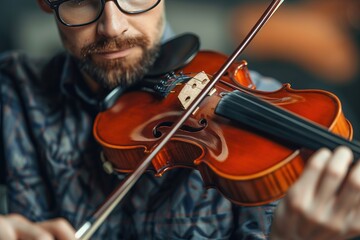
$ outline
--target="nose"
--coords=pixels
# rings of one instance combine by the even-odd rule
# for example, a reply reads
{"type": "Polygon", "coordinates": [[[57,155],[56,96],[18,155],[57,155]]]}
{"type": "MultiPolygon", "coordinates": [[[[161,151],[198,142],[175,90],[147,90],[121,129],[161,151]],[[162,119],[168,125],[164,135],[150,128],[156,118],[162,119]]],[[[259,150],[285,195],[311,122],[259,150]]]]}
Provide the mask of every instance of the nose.
{"type": "Polygon", "coordinates": [[[115,2],[113,1],[107,1],[105,4],[103,12],[99,20],[98,25],[98,33],[103,36],[109,38],[114,38],[118,37],[123,34],[127,31],[129,27],[129,23],[127,20],[126,15],[119,10],[115,2]]]}

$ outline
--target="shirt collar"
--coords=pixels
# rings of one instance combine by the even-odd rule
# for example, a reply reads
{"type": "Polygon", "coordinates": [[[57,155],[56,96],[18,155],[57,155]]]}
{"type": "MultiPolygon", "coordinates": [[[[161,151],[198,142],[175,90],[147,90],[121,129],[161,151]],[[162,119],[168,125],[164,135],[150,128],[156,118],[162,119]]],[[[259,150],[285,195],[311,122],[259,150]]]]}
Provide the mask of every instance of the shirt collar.
{"type": "Polygon", "coordinates": [[[65,61],[64,63],[60,81],[61,81],[61,91],[66,95],[70,97],[79,99],[81,101],[89,108],[94,111],[98,111],[98,107],[101,100],[98,96],[93,93],[83,79],[83,77],[79,70],[78,65],[74,58],[70,54],[66,53],[65,56],[65,61]]]}

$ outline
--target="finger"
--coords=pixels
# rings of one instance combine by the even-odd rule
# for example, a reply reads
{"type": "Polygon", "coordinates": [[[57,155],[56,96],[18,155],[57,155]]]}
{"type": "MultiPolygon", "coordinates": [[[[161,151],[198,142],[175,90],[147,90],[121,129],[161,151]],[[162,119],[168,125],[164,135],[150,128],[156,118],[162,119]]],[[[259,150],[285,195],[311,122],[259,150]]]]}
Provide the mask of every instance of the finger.
{"type": "Polygon", "coordinates": [[[332,236],[337,231],[339,226],[331,226],[331,211],[336,198],[336,193],[346,175],[347,171],[352,159],[352,153],[348,148],[340,147],[335,149],[334,153],[328,152],[324,155],[316,156],[312,160],[318,160],[322,161],[322,169],[319,168],[316,177],[317,184],[313,190],[314,195],[310,206],[307,213],[299,216],[299,223],[302,227],[298,233],[302,238],[307,239],[316,235],[321,239],[325,236],[332,236]],[[302,230],[306,228],[306,231],[302,230]]]}
{"type": "Polygon", "coordinates": [[[327,161],[331,155],[330,151],[326,149],[322,149],[315,153],[309,160],[302,174],[296,183],[291,187],[286,196],[281,202],[278,207],[275,214],[275,233],[283,239],[296,239],[301,237],[301,235],[309,235],[308,231],[309,227],[303,227],[304,224],[308,223],[308,213],[313,201],[314,192],[316,188],[317,182],[320,178],[322,172],[326,165],[327,161]]]}
{"type": "Polygon", "coordinates": [[[16,240],[16,233],[9,222],[7,221],[6,217],[2,216],[0,216],[0,240],[16,240]]]}
{"type": "Polygon", "coordinates": [[[39,223],[38,225],[49,232],[54,236],[55,236],[56,240],[75,240],[75,232],[74,228],[70,225],[70,223],[64,219],[55,219],[39,223]]]}
{"type": "MultiPolygon", "coordinates": [[[[357,163],[351,170],[341,188],[334,206],[333,207],[332,221],[334,221],[336,225],[341,225],[348,224],[349,220],[349,216],[355,216],[349,213],[354,212],[359,208],[360,198],[360,163],[357,163]]],[[[344,229],[348,228],[344,225],[344,229]]]]}
{"type": "Polygon", "coordinates": [[[319,150],[312,155],[309,159],[306,165],[302,174],[298,180],[289,190],[287,196],[288,204],[286,205],[292,206],[293,209],[297,209],[310,210],[313,203],[314,196],[322,174],[331,156],[331,151],[325,148],[319,150]]]}
{"type": "Polygon", "coordinates": [[[334,152],[327,165],[319,182],[315,196],[316,208],[321,210],[322,207],[326,207],[326,202],[331,201],[335,197],[338,190],[347,175],[349,166],[352,162],[353,156],[351,151],[348,147],[340,146],[334,150],[334,152]]]}
{"type": "Polygon", "coordinates": [[[352,153],[347,147],[338,147],[333,154],[329,156],[327,163],[322,173],[315,191],[315,195],[310,210],[307,215],[301,216],[302,222],[302,229],[306,228],[308,230],[297,233],[305,239],[313,237],[316,239],[331,239],[341,235],[344,227],[344,222],[338,222],[334,220],[332,215],[334,210],[339,207],[335,205],[337,198],[337,192],[347,175],[348,169],[352,161],[352,153]]]}
{"type": "Polygon", "coordinates": [[[294,239],[294,235],[300,237],[304,235],[307,236],[312,232],[312,226],[311,213],[312,206],[316,188],[321,177],[321,174],[325,168],[328,161],[331,155],[331,151],[327,149],[320,149],[311,156],[302,174],[296,183],[292,186],[284,200],[284,210],[287,216],[282,219],[282,225],[286,224],[285,232],[286,230],[288,239],[294,239]]]}
{"type": "Polygon", "coordinates": [[[17,214],[9,214],[11,215],[7,215],[7,220],[16,233],[17,239],[35,240],[39,239],[46,240],[54,240],[54,237],[49,233],[35,224],[31,222],[22,216],[17,214]]]}
{"type": "Polygon", "coordinates": [[[334,208],[335,210],[333,215],[333,219],[339,224],[343,224],[343,234],[348,238],[360,235],[360,161],[354,165],[349,174],[339,194],[338,202],[334,208]]]}
{"type": "Polygon", "coordinates": [[[297,229],[293,229],[295,230],[294,234],[300,237],[300,238],[307,239],[312,236],[313,232],[317,230],[319,226],[323,225],[323,220],[320,212],[316,213],[316,211],[319,211],[319,207],[316,203],[315,198],[317,194],[315,193],[318,191],[318,187],[321,183],[323,174],[332,158],[333,155],[330,150],[326,149],[320,149],[314,154],[309,159],[308,163],[305,167],[303,175],[299,179],[299,181],[295,184],[295,188],[298,188],[299,194],[297,201],[301,201],[298,205],[306,205],[298,211],[297,229]]]}
{"type": "Polygon", "coordinates": [[[298,188],[303,190],[302,194],[310,194],[312,197],[314,194],[316,189],[322,173],[327,164],[328,161],[331,156],[331,151],[328,149],[322,148],[317,151],[309,158],[307,163],[302,174],[295,184],[294,184],[292,188],[298,188]]]}

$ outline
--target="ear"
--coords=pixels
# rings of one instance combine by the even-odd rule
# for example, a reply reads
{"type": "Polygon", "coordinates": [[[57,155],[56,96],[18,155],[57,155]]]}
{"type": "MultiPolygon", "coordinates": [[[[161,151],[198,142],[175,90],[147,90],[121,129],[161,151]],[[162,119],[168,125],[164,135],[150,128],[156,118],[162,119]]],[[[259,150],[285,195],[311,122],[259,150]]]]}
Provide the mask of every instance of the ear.
{"type": "Polygon", "coordinates": [[[52,13],[52,10],[46,2],[45,4],[45,0],[37,0],[37,2],[40,7],[44,12],[48,13],[52,13]]]}

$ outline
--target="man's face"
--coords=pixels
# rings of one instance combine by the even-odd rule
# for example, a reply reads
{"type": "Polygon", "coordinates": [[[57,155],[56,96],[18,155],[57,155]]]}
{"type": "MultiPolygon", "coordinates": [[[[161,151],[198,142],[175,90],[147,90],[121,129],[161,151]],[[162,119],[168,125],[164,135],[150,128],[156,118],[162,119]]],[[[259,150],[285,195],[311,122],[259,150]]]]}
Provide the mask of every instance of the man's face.
{"type": "Polygon", "coordinates": [[[58,22],[58,26],[60,34],[64,47],[79,61],[81,69],[86,76],[94,80],[105,88],[111,89],[119,85],[126,86],[131,84],[143,76],[155,60],[158,52],[160,41],[164,27],[164,1],[150,11],[136,15],[127,15],[120,11],[114,1],[107,1],[103,12],[99,20],[94,23],[85,26],[77,27],[68,27],[58,22]]]}

